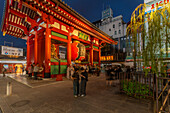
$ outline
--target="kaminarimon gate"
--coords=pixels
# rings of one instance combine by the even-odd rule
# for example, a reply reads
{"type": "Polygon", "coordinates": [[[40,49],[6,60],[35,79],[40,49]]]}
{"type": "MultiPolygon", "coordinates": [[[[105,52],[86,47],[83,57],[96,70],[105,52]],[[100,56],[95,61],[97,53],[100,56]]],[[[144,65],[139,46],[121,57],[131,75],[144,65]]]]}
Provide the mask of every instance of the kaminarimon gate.
{"type": "Polygon", "coordinates": [[[33,63],[43,65],[45,69],[43,76],[44,78],[55,77],[58,75],[64,75],[66,72],[67,66],[69,66],[73,61],[77,60],[76,62],[81,60],[81,64],[87,64],[94,65],[92,64],[100,65],[101,48],[105,43],[114,44],[118,44],[113,40],[106,34],[100,30],[87,20],[71,8],[66,4],[60,0],[7,0],[5,5],[2,25],[2,29],[3,35],[7,34],[15,37],[22,38],[27,40],[27,66],[33,63]],[[81,49],[84,45],[85,49],[81,49]],[[84,54],[84,58],[82,57],[84,54]]]}

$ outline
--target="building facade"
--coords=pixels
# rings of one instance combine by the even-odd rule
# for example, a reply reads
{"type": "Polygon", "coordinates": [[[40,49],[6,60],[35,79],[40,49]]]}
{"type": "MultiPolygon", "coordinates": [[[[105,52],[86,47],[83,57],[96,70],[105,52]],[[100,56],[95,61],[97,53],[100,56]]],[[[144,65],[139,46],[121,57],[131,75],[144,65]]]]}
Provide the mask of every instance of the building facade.
{"type": "Polygon", "coordinates": [[[116,17],[113,17],[113,12],[111,8],[107,8],[106,10],[102,11],[102,19],[97,21],[93,22],[93,24],[106,33],[110,36],[113,37],[111,38],[118,42],[118,44],[116,45],[111,45],[111,44],[106,46],[102,48],[102,53],[101,51],[102,56],[106,56],[113,55],[114,62],[115,61],[124,61],[126,57],[125,58],[126,50],[126,30],[127,24],[123,21],[123,17],[124,16],[120,15],[116,17]],[[121,57],[118,57],[119,56],[121,57]]]}
{"type": "MultiPolygon", "coordinates": [[[[14,37],[10,37],[9,35],[4,37],[0,37],[0,66],[0,73],[3,73],[1,72],[2,67],[5,67],[7,71],[7,73],[20,73],[22,72],[22,68],[25,67],[26,67],[26,40],[18,39],[14,37]],[[15,69],[16,67],[17,65],[17,69],[15,69]]],[[[0,34],[2,36],[2,31],[0,34]]]]}

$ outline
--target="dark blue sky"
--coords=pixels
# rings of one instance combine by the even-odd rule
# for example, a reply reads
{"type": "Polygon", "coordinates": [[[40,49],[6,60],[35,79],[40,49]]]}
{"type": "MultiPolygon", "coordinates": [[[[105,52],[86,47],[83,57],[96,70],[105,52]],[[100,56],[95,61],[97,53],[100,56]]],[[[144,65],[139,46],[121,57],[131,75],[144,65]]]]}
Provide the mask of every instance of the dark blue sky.
{"type": "MultiPolygon", "coordinates": [[[[91,22],[97,21],[97,20],[101,19],[102,13],[101,15],[102,10],[108,6],[110,6],[112,8],[114,16],[123,15],[123,20],[126,22],[128,22],[130,19],[132,13],[138,5],[143,4],[144,2],[144,0],[64,0],[65,2],[66,3],[76,11],[84,17],[91,22]]],[[[3,13],[4,3],[5,0],[0,0],[0,23],[1,25],[2,17],[3,13]]],[[[0,30],[0,44],[2,41],[2,37],[3,39],[2,33],[0,30]]]]}
{"type": "Polygon", "coordinates": [[[91,22],[93,22],[101,19],[103,7],[103,5],[106,9],[106,6],[110,6],[111,7],[113,11],[113,15],[115,16],[122,15],[125,22],[128,22],[130,19],[132,13],[138,5],[143,4],[144,2],[144,0],[63,0],[76,11],[87,19],[91,22]]]}

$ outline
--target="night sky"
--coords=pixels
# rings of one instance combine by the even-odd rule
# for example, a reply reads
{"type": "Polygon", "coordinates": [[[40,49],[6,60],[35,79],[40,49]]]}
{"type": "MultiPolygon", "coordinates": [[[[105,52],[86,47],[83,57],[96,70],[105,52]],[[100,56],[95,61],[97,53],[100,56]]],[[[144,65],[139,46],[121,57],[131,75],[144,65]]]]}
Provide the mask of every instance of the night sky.
{"type": "MultiPolygon", "coordinates": [[[[93,22],[101,19],[102,13],[101,13],[104,8],[108,7],[112,8],[113,12],[113,16],[115,17],[116,16],[121,15],[123,16],[123,20],[127,23],[130,19],[132,13],[138,5],[143,4],[144,2],[144,0],[64,0],[65,2],[66,3],[76,11],[84,17],[91,22],[93,22]]],[[[3,13],[4,3],[5,0],[0,0],[0,23],[1,25],[2,17],[3,13]]],[[[0,38],[2,38],[2,32],[0,32],[0,38]]]]}

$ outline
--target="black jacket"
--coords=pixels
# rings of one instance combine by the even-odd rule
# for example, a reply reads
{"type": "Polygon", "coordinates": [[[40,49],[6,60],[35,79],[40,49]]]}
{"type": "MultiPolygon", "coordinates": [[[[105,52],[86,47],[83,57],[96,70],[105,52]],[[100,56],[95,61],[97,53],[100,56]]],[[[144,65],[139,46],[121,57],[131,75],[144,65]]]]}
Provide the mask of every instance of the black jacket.
{"type": "Polygon", "coordinates": [[[85,76],[80,78],[82,79],[80,80],[84,80],[88,81],[88,74],[85,70],[85,72],[82,72],[81,75],[85,76]],[[85,78],[84,79],[84,77],[85,77],[85,78]]]}
{"type": "Polygon", "coordinates": [[[78,72],[74,72],[73,76],[72,74],[73,79],[79,81],[79,73],[78,72]]]}

